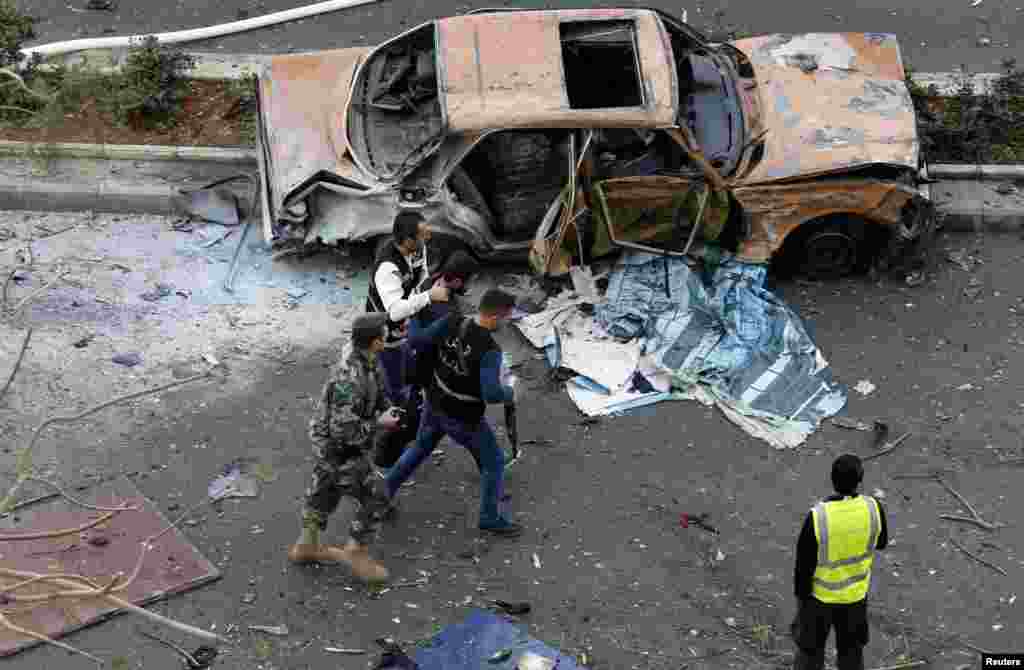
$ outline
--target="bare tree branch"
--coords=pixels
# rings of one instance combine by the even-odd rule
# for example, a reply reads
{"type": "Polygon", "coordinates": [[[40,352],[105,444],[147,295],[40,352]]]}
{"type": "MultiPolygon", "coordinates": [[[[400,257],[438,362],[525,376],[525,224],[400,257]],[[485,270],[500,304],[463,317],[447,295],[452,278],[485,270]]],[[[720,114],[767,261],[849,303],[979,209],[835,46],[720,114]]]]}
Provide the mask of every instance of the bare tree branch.
{"type": "Polygon", "coordinates": [[[5,110],[21,112],[26,114],[33,115],[37,113],[36,111],[21,107],[17,106],[9,105],[0,105],[0,110],[5,110]]]}
{"type": "MultiPolygon", "coordinates": [[[[63,592],[71,596],[98,596],[118,607],[130,611],[162,625],[199,638],[214,644],[231,644],[228,640],[218,635],[190,625],[173,620],[138,606],[131,602],[110,594],[100,594],[101,588],[97,588],[87,591],[79,591],[63,592]]],[[[17,577],[21,578],[46,577],[35,573],[0,568],[0,576],[17,577]]],[[[77,586],[74,582],[65,579],[56,579],[64,588],[77,586]]],[[[30,597],[12,596],[11,598],[17,602],[30,597]]],[[[121,589],[117,587],[113,590],[121,589]]]]}
{"type": "Polygon", "coordinates": [[[57,647],[78,655],[88,658],[99,665],[104,665],[103,661],[97,657],[62,642],[53,639],[45,635],[19,626],[10,621],[3,613],[0,613],[0,625],[12,631],[57,647]]]}
{"type": "Polygon", "coordinates": [[[33,328],[28,328],[20,351],[13,368],[5,384],[1,390],[0,388],[0,398],[1,400],[11,385],[19,369],[25,354],[28,348],[31,337],[33,333],[33,328]]]}
{"type": "Polygon", "coordinates": [[[111,406],[157,393],[195,381],[212,377],[211,372],[207,372],[150,389],[121,396],[90,408],[76,415],[67,417],[52,417],[42,422],[35,431],[28,445],[19,456],[17,470],[18,478],[5,497],[0,503],[0,514],[8,512],[13,502],[14,496],[20,488],[30,477],[29,471],[31,467],[31,453],[43,430],[51,425],[72,423],[87,417],[111,406]]]}
{"type": "Polygon", "coordinates": [[[21,541],[54,538],[75,534],[94,527],[115,516],[117,512],[108,512],[98,518],[74,528],[52,531],[18,534],[11,535],[7,534],[0,534],[0,542],[11,541],[21,541]]]}
{"type": "Polygon", "coordinates": [[[1004,576],[1007,576],[1007,572],[1002,568],[994,564],[983,559],[969,551],[955,540],[950,537],[950,542],[968,556],[980,563],[998,572],[1004,576]]]}
{"type": "Polygon", "coordinates": [[[892,442],[880,451],[876,453],[862,457],[861,461],[868,461],[885,455],[891,452],[901,445],[911,434],[909,431],[892,442]]]}
{"type": "Polygon", "coordinates": [[[31,96],[43,101],[52,102],[56,98],[53,96],[48,96],[33,90],[26,83],[22,77],[12,70],[8,68],[0,68],[0,74],[9,76],[14,81],[18,83],[20,89],[31,96]]]}
{"type": "Polygon", "coordinates": [[[94,511],[109,512],[136,511],[140,508],[136,506],[130,507],[120,506],[122,507],[108,507],[96,506],[85,503],[72,497],[57,484],[45,479],[34,477],[29,477],[27,481],[33,481],[43,483],[56,489],[59,496],[63,497],[72,503],[83,508],[94,511]]]}
{"type": "Polygon", "coordinates": [[[13,308],[12,312],[16,313],[22,309],[22,307],[37,296],[44,292],[63,279],[66,275],[70,274],[70,271],[63,271],[55,278],[29,295],[24,298],[13,308]]]}

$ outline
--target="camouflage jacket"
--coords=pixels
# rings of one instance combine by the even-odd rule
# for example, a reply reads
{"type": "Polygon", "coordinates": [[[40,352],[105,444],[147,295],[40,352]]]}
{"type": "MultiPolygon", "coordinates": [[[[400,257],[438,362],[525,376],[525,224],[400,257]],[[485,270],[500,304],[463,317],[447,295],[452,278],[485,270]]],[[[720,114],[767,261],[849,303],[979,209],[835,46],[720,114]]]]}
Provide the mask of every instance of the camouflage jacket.
{"type": "Polygon", "coordinates": [[[376,356],[357,351],[348,343],[339,361],[332,367],[327,380],[316,403],[313,417],[309,424],[309,435],[316,453],[322,458],[331,451],[347,447],[370,448],[379,415],[389,407],[384,391],[383,377],[376,360],[376,356]]]}

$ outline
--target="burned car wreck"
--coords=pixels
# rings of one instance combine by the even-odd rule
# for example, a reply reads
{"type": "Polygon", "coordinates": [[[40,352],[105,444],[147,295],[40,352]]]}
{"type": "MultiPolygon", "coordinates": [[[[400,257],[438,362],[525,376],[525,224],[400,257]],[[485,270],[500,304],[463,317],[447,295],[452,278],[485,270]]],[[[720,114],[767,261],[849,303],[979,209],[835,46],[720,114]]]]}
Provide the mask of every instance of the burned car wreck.
{"type": "Polygon", "coordinates": [[[877,259],[886,263],[907,258],[935,228],[927,176],[898,44],[891,34],[764,35],[727,44],[712,44],[687,25],[653,9],[600,10],[493,10],[432,21],[377,46],[274,57],[260,76],[258,91],[261,188],[265,239],[277,246],[357,243],[386,238],[398,210],[418,210],[429,220],[435,239],[465,246],[481,259],[528,259],[537,272],[557,275],[624,246],[690,256],[722,247],[746,262],[766,263],[776,258],[811,276],[843,276],[877,259]]]}

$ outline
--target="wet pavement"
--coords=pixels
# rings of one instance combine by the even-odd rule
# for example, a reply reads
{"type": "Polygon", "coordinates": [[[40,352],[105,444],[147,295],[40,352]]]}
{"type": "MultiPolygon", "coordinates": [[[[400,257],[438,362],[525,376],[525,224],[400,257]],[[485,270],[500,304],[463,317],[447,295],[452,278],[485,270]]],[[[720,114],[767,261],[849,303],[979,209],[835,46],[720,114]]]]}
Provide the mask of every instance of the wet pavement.
{"type": "MultiPolygon", "coordinates": [[[[376,596],[335,568],[292,568],[284,553],[298,533],[298,507],[312,462],[305,424],[346,318],[329,305],[292,308],[258,300],[246,310],[268,314],[262,326],[222,322],[242,307],[207,302],[197,312],[166,316],[167,324],[133,332],[154,315],[143,312],[107,337],[138,337],[147,361],[138,372],[110,371],[102,340],[81,350],[68,349],[75,312],[50,309],[44,298],[28,317],[41,334],[0,411],[2,441],[19,446],[42,417],[66,404],[82,407],[145,383],[156,385],[208,339],[231,373],[226,381],[191,386],[51,432],[40,444],[39,462],[51,464],[62,481],[74,483],[123,472],[168,514],[200,499],[225,463],[242,456],[271,466],[259,499],[231,501],[196,513],[182,530],[225,573],[221,581],[154,606],[161,613],[224,634],[237,642],[213,667],[230,669],[367,667],[371,656],[338,657],[324,647],[374,649],[373,638],[387,635],[414,644],[493,599],[530,601],[533,612],[520,618],[530,634],[568,653],[586,652],[590,668],[774,668],[789,650],[794,542],[804,515],[816,499],[829,493],[828,468],[839,453],[873,454],[872,435],[827,424],[796,451],[779,452],[748,437],[713,410],[689,402],[665,403],[625,417],[584,421],[563,390],[549,390],[544,364],[514,331],[502,335],[528,389],[518,414],[526,456],[508,475],[509,509],[528,529],[519,540],[478,540],[475,528],[479,483],[468,454],[448,441],[401,495],[401,515],[376,548],[399,584],[376,596]],[[721,538],[678,525],[683,513],[708,513],[721,538]],[[283,625],[289,630],[282,638],[249,631],[248,625],[283,625]],[[695,658],[735,648],[709,660],[695,658]]],[[[865,491],[883,496],[890,515],[892,544],[876,561],[871,597],[872,631],[867,667],[895,664],[900,654],[933,660],[932,668],[979,667],[975,656],[957,651],[954,635],[992,651],[1022,651],[1016,635],[1024,626],[1019,593],[1024,555],[1024,534],[1016,525],[1024,496],[1019,485],[1024,411],[1021,395],[1024,299],[1018,287],[1024,264],[1024,243],[1017,234],[941,236],[921,285],[865,277],[834,283],[780,282],[774,287],[805,320],[838,378],[852,387],[867,379],[877,388],[866,396],[852,391],[847,416],[888,424],[890,438],[912,432],[899,448],[866,464],[865,491]],[[944,488],[927,480],[896,478],[940,469],[985,520],[1012,524],[992,533],[936,517],[966,512],[944,488]],[[964,555],[950,540],[1007,571],[1006,577],[964,555]]],[[[65,640],[106,659],[123,655],[133,669],[160,670],[181,667],[172,651],[134,633],[135,618],[123,615],[65,640]]],[[[4,661],[12,669],[77,667],[83,661],[58,650],[39,648],[4,661]]],[[[135,268],[151,283],[176,272],[170,251],[135,268]]],[[[4,324],[2,359],[17,351],[21,333],[4,324]]],[[[2,453],[0,471],[10,473],[14,454],[2,453]]],[[[341,512],[327,533],[341,538],[341,512]]],[[[120,230],[100,216],[101,230],[120,230]]],[[[195,641],[173,636],[191,650],[195,641]]],[[[60,254],[38,249],[43,260],[60,254]]]]}

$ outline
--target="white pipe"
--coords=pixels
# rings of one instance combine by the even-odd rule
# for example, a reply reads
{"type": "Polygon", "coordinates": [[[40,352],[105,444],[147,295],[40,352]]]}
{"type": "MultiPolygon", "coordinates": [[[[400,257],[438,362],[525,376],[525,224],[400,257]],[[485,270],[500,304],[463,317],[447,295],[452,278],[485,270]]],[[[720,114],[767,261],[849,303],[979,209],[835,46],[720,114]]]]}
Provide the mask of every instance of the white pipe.
{"type": "MultiPolygon", "coordinates": [[[[201,28],[184,30],[152,35],[162,44],[171,44],[203,40],[252,30],[371,3],[380,0],[330,0],[303,7],[287,10],[249,19],[201,28]]],[[[85,50],[126,48],[143,40],[149,35],[137,35],[126,37],[90,38],[58,42],[22,49],[21,53],[30,58],[35,54],[45,57],[85,50]]]]}

